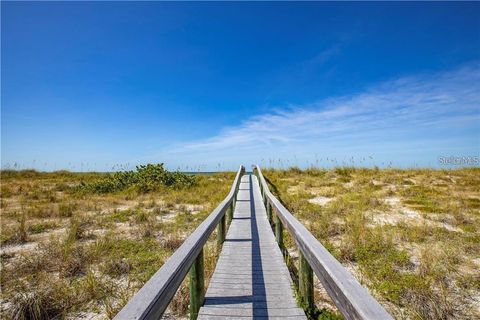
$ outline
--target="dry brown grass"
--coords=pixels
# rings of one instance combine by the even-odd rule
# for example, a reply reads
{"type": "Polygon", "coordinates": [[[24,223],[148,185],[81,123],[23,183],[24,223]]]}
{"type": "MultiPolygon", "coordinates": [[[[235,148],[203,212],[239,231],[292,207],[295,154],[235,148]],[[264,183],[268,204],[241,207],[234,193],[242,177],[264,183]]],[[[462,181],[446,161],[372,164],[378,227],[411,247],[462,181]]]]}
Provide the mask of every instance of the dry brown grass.
{"type": "MultiPolygon", "coordinates": [[[[264,170],[264,175],[271,183],[272,189],[286,205],[324,245],[334,255],[349,269],[397,319],[455,319],[480,318],[480,259],[480,169],[439,170],[425,169],[414,170],[338,168],[330,170],[310,169],[304,171],[295,168],[287,170],[264,170]]],[[[325,291],[318,285],[317,292],[318,302],[325,306],[325,291]]],[[[294,243],[290,240],[286,244],[294,251],[294,243]]],[[[335,309],[331,302],[328,308],[335,309]]]]}
{"type": "MultiPolygon", "coordinates": [[[[21,319],[38,319],[75,317],[85,313],[100,317],[112,318],[125,304],[128,300],[153,274],[183,242],[184,240],[227,194],[234,177],[233,173],[197,176],[197,184],[189,188],[176,188],[160,187],[157,191],[144,193],[133,190],[103,194],[94,194],[77,191],[80,184],[98,179],[102,174],[58,172],[54,173],[23,172],[2,172],[1,195],[1,230],[2,274],[1,281],[2,297],[0,311],[6,318],[21,319]]],[[[186,298],[184,285],[170,307],[179,315],[184,315],[188,304],[188,289],[186,298]]],[[[206,254],[206,264],[214,264],[214,256],[206,254]]]]}

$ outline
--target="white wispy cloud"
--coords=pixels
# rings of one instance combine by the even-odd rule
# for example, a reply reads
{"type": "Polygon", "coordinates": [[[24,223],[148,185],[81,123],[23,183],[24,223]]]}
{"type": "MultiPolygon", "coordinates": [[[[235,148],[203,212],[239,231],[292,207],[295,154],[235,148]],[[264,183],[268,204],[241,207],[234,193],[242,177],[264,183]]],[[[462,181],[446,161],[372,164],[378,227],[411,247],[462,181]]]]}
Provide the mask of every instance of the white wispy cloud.
{"type": "Polygon", "coordinates": [[[297,159],[305,158],[314,154],[332,155],[344,158],[348,155],[383,154],[383,159],[395,159],[404,164],[407,159],[429,165],[437,156],[452,151],[479,154],[480,124],[480,62],[475,62],[449,71],[398,78],[372,87],[359,94],[331,98],[304,105],[290,105],[275,108],[272,112],[253,116],[237,125],[221,129],[218,134],[209,138],[195,141],[188,141],[171,147],[159,156],[177,164],[188,163],[202,163],[208,168],[214,169],[221,162],[233,168],[238,163],[258,162],[262,159],[273,159],[293,157],[297,159]]]}
{"type": "Polygon", "coordinates": [[[375,86],[363,93],[351,96],[334,98],[305,105],[294,106],[290,105],[283,109],[278,108],[275,112],[252,117],[237,126],[225,128],[216,136],[204,140],[189,142],[179,147],[179,150],[190,151],[203,149],[214,150],[222,150],[235,147],[278,144],[299,143],[320,138],[337,139],[343,135],[359,134],[363,135],[385,130],[384,134],[391,134],[396,130],[417,130],[437,126],[453,126],[467,122],[479,124],[480,96],[480,65],[476,63],[455,70],[442,73],[401,78],[375,86]]]}

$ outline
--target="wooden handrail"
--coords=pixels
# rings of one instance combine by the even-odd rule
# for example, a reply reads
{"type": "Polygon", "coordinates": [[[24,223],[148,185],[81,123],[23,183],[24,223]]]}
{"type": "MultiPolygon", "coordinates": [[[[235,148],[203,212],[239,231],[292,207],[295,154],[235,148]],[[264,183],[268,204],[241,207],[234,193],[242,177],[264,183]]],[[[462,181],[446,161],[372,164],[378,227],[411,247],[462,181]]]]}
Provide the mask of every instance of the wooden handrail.
{"type": "MultiPolygon", "coordinates": [[[[284,226],[288,229],[300,251],[300,260],[308,262],[307,268],[312,270],[319,279],[339,310],[346,319],[394,319],[360,284],[350,272],[344,268],[338,260],[334,258],[316,238],[297,220],[269,190],[268,185],[263,175],[259,166],[253,166],[259,178],[263,197],[268,209],[274,208],[278,217],[284,226]]],[[[304,263],[301,263],[301,269],[305,268],[304,263]]]]}
{"type": "Polygon", "coordinates": [[[230,191],[228,195],[195,230],[173,254],[165,263],[145,284],[129,301],[120,312],[113,319],[120,320],[147,319],[158,319],[162,315],[182,282],[199,255],[202,251],[205,244],[213,231],[220,221],[224,222],[226,212],[235,201],[241,178],[245,171],[244,167],[240,166],[230,191]]]}

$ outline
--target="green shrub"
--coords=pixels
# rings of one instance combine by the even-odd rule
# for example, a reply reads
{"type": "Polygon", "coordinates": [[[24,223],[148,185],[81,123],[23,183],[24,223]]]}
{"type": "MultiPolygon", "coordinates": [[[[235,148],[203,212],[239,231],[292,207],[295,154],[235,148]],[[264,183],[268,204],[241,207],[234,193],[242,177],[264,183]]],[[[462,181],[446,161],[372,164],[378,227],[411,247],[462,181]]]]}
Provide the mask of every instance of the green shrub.
{"type": "Polygon", "coordinates": [[[162,186],[180,188],[193,186],[196,177],[179,172],[170,172],[165,169],[162,162],[159,164],[150,164],[137,166],[135,171],[122,171],[111,174],[102,179],[89,184],[83,183],[81,184],[80,189],[85,191],[97,193],[108,193],[115,192],[131,188],[135,188],[144,193],[157,190],[162,186]]]}

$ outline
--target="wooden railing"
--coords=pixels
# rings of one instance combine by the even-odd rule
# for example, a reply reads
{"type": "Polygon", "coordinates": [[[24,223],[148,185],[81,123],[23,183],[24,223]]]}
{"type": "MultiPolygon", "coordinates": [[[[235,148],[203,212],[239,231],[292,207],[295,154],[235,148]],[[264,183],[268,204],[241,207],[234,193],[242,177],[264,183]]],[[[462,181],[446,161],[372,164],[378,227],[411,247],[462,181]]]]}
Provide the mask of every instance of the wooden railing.
{"type": "Polygon", "coordinates": [[[225,238],[226,224],[232,220],[236,196],[242,176],[246,170],[242,165],[237,173],[229,194],[195,230],[152,277],[132,298],[122,310],[113,319],[122,320],[145,319],[159,319],[164,312],[177,290],[188,273],[190,273],[190,317],[195,319],[204,299],[204,274],[203,247],[215,228],[217,228],[217,244],[221,246],[225,238]]]}
{"type": "Polygon", "coordinates": [[[314,303],[313,273],[317,276],[341,313],[347,319],[394,319],[386,311],[360,284],[351,273],[346,270],[325,248],[282,204],[271,192],[259,166],[254,166],[254,171],[259,180],[263,199],[266,206],[269,219],[275,225],[274,229],[278,245],[283,249],[283,227],[285,226],[294,240],[299,250],[299,281],[298,290],[303,306],[307,308],[312,308],[314,303]]]}

